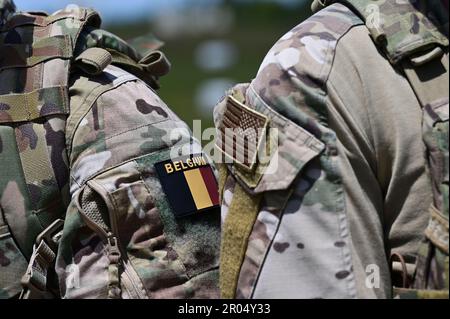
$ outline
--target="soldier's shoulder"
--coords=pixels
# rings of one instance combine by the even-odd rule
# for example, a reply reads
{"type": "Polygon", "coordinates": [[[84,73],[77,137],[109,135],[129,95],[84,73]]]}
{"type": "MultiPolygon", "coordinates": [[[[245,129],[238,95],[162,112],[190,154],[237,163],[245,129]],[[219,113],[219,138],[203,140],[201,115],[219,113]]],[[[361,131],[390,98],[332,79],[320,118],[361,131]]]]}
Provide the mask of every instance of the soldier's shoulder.
{"type": "Polygon", "coordinates": [[[190,132],[187,125],[179,119],[176,115],[156,93],[153,89],[140,79],[124,70],[114,66],[108,66],[101,75],[92,77],[80,76],[76,78],[71,86],[71,113],[67,123],[67,130],[66,134],[69,153],[69,159],[75,171],[80,172],[79,176],[75,176],[78,184],[82,184],[86,179],[102,170],[150,153],[170,148],[179,141],[174,139],[172,132],[178,132],[178,135],[189,138],[190,132]],[[91,163],[101,160],[105,161],[98,167],[91,163]]]}
{"type": "Polygon", "coordinates": [[[148,115],[155,117],[152,121],[158,122],[164,120],[179,120],[176,116],[158,95],[154,89],[144,81],[125,70],[116,66],[109,65],[99,74],[94,76],[81,73],[72,78],[70,86],[70,99],[71,111],[70,118],[82,119],[95,108],[100,106],[107,107],[110,114],[116,108],[121,111],[130,113],[134,109],[138,110],[141,114],[148,115]]]}
{"type": "Polygon", "coordinates": [[[352,10],[341,4],[333,4],[321,10],[285,34],[272,48],[266,56],[255,78],[252,82],[252,88],[264,102],[279,112],[291,119],[298,117],[297,110],[299,106],[307,106],[308,110],[314,110],[321,113],[326,112],[326,108],[323,104],[323,98],[327,93],[326,89],[330,75],[336,62],[336,53],[343,38],[360,26],[365,29],[364,23],[352,10]]]}
{"type": "Polygon", "coordinates": [[[336,3],[325,8],[312,16],[285,34],[272,48],[264,60],[258,73],[259,75],[265,71],[269,71],[274,68],[280,69],[283,73],[309,83],[313,82],[317,85],[323,84],[326,80],[332,67],[337,46],[339,41],[348,34],[353,27],[364,25],[364,23],[354,12],[344,5],[336,3]]]}

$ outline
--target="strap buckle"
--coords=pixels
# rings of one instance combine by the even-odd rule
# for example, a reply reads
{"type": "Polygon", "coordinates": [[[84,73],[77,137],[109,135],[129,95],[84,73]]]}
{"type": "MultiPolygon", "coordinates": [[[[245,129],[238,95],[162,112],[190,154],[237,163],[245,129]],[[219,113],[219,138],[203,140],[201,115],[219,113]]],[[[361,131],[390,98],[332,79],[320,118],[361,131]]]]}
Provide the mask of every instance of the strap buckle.
{"type": "Polygon", "coordinates": [[[51,293],[48,292],[47,287],[47,281],[48,271],[54,263],[62,228],[64,224],[63,220],[58,219],[37,236],[36,242],[33,248],[33,252],[26,272],[22,278],[21,282],[23,289],[20,295],[19,299],[28,299],[51,298],[51,293]]]}
{"type": "Polygon", "coordinates": [[[21,284],[23,288],[21,293],[19,297],[19,299],[43,299],[43,298],[47,299],[45,296],[49,295],[48,294],[45,287],[44,288],[40,287],[40,285],[37,281],[32,278],[34,278],[32,272],[31,272],[27,270],[27,271],[21,280],[21,284]]]}
{"type": "Polygon", "coordinates": [[[36,244],[38,247],[43,240],[47,245],[48,245],[51,250],[55,252],[57,250],[60,238],[61,238],[61,229],[62,231],[64,225],[64,221],[60,219],[58,219],[55,221],[41,233],[37,236],[36,240],[36,244]]]}

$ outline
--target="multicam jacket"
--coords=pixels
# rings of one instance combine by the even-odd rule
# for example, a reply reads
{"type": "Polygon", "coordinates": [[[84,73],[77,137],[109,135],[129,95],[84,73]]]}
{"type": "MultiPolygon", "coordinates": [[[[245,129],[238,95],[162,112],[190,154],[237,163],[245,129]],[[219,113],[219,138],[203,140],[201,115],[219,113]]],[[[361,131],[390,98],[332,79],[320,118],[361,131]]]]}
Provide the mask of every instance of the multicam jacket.
{"type": "Polygon", "coordinates": [[[169,66],[163,55],[151,44],[149,54],[140,54],[116,36],[100,29],[100,17],[91,9],[69,8],[50,15],[39,13],[15,13],[11,2],[2,0],[0,4],[2,18],[0,26],[0,298],[15,297],[22,291],[22,298],[212,298],[218,296],[219,211],[216,207],[216,183],[213,169],[188,128],[155,93],[158,77],[167,73],[169,66]],[[158,169],[173,165],[176,171],[158,169]]]}
{"type": "Polygon", "coordinates": [[[217,147],[222,153],[220,192],[222,203],[221,293],[223,298],[341,298],[448,297],[448,10],[430,10],[427,4],[438,5],[437,1],[316,1],[315,8],[321,10],[283,36],[266,56],[256,77],[251,83],[236,86],[215,109],[215,120],[218,131],[217,147]]]}

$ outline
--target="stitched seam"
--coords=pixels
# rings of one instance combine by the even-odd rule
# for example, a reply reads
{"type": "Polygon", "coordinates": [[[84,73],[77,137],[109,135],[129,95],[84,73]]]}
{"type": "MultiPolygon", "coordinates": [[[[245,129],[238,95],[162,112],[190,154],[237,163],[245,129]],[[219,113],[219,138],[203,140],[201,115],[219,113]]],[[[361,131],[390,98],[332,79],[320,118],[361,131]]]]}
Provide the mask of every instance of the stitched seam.
{"type": "Polygon", "coordinates": [[[90,93],[86,95],[82,102],[77,104],[78,108],[75,112],[71,114],[67,120],[66,128],[70,128],[71,125],[73,128],[70,133],[71,133],[67,138],[67,149],[70,155],[72,153],[73,141],[80,124],[83,120],[89,113],[96,101],[104,94],[119,87],[120,86],[128,82],[136,81],[136,79],[128,74],[121,75],[115,79],[120,82],[116,84],[111,87],[105,88],[103,84],[99,84],[92,89],[90,93]],[[92,98],[94,99],[89,103],[89,107],[85,109],[81,107],[92,98]],[[73,117],[78,117],[78,120],[76,122],[72,121],[73,117]],[[99,88],[103,88],[105,90],[99,90],[99,88]],[[83,112],[85,114],[79,114],[83,112]]]}
{"type": "Polygon", "coordinates": [[[137,156],[134,157],[117,164],[110,167],[106,167],[99,171],[94,173],[87,177],[82,179],[81,184],[81,185],[77,182],[76,184],[82,187],[86,184],[86,182],[95,178],[96,177],[116,168],[122,166],[131,162],[134,161],[154,155],[154,154],[166,151],[170,151],[170,147],[164,146],[160,149],[158,149],[150,153],[145,154],[137,156]]]}
{"type": "Polygon", "coordinates": [[[135,131],[141,128],[150,126],[166,122],[170,120],[171,119],[165,119],[158,121],[141,125],[137,127],[129,129],[125,131],[117,133],[104,139],[106,141],[119,136],[126,134],[130,132],[135,131]]]}

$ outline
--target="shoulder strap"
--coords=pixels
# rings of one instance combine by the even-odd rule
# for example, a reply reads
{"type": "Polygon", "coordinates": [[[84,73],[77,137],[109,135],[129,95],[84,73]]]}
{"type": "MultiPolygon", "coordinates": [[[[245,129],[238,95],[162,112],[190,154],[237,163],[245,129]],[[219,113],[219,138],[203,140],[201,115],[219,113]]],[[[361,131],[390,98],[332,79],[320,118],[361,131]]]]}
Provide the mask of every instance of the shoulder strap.
{"type": "MultiPolygon", "coordinates": [[[[94,28],[87,28],[81,34],[75,52],[76,56],[83,54],[87,51],[94,48],[100,48],[105,50],[111,55],[111,63],[119,67],[136,76],[147,83],[154,89],[159,89],[158,79],[170,72],[171,64],[163,53],[155,49],[147,50],[144,56],[138,52],[125,41],[119,37],[107,31],[94,28]]],[[[82,64],[78,64],[85,72],[88,71],[82,64]]],[[[102,54],[97,50],[97,58],[101,58],[102,54]]],[[[155,43],[155,39],[150,39],[151,43],[155,43]]],[[[92,66],[91,63],[88,68],[93,71],[92,66]]],[[[91,75],[96,75],[96,73],[92,73],[86,72],[91,75]]]]}

